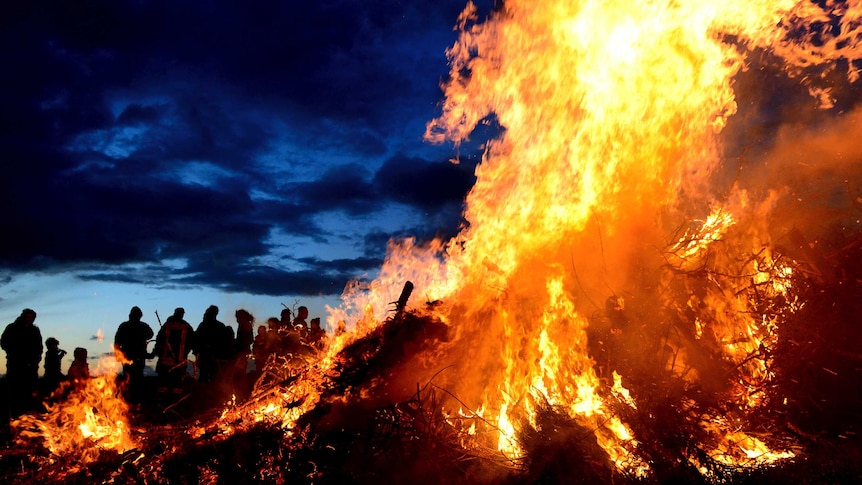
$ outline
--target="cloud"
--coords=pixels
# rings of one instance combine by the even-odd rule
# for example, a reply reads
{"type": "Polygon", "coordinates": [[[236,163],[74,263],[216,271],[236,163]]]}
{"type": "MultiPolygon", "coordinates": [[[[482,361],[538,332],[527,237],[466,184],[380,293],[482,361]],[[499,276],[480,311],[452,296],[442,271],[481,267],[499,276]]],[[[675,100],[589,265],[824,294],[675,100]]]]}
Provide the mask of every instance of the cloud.
{"type": "Polygon", "coordinates": [[[357,164],[349,164],[331,168],[324,172],[318,180],[296,184],[287,195],[294,197],[298,205],[306,210],[323,211],[340,210],[356,215],[369,213],[375,211],[375,204],[379,202],[372,186],[367,180],[368,176],[367,170],[357,164]]]}
{"type": "Polygon", "coordinates": [[[0,93],[0,149],[5,161],[0,166],[0,224],[9,236],[0,239],[0,268],[50,272],[75,271],[82,279],[164,285],[196,285],[266,294],[331,294],[340,292],[346,281],[374,269],[382,258],[384,245],[368,243],[416,230],[421,234],[451,233],[458,225],[461,201],[472,184],[472,167],[457,167],[443,161],[445,149],[429,150],[419,139],[424,122],[433,116],[446,66],[444,51],[456,38],[452,28],[463,1],[424,2],[335,0],[324,2],[211,2],[204,6],[169,1],[139,2],[86,0],[82,3],[26,4],[6,2],[0,12],[8,21],[0,34],[0,63],[14,67],[0,93]],[[273,244],[270,237],[277,230],[294,239],[292,243],[343,244],[359,248],[354,257],[292,258],[273,253],[286,243],[273,244]],[[335,215],[346,215],[356,226],[331,235],[335,215]]]}
{"type": "Polygon", "coordinates": [[[447,161],[431,162],[411,157],[396,156],[387,160],[375,175],[374,182],[381,194],[395,201],[413,205],[422,210],[436,210],[447,204],[459,204],[463,202],[467,193],[475,181],[472,166],[456,165],[447,161]]]}
{"type": "Polygon", "coordinates": [[[152,124],[159,121],[162,112],[167,106],[151,106],[134,103],[127,106],[116,119],[116,124],[122,126],[128,126],[152,124]]]}
{"type": "Polygon", "coordinates": [[[355,274],[347,274],[328,271],[323,273],[318,269],[309,269],[293,271],[282,270],[274,267],[244,264],[228,268],[223,266],[220,270],[226,272],[217,278],[215,274],[219,269],[211,269],[205,273],[189,276],[182,279],[183,283],[190,284],[201,284],[231,292],[242,292],[254,294],[275,296],[282,295],[297,295],[304,296],[340,294],[346,282],[353,278],[355,274]]]}

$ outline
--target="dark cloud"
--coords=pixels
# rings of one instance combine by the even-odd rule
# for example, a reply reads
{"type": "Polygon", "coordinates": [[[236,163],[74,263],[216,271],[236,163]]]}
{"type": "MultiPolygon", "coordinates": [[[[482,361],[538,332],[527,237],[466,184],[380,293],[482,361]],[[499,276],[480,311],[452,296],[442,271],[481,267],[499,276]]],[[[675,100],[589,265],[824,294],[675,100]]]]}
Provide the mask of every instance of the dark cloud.
{"type": "Polygon", "coordinates": [[[376,242],[416,230],[422,235],[453,232],[459,222],[460,204],[472,184],[472,168],[443,162],[447,155],[416,155],[431,152],[420,140],[422,126],[434,115],[440,97],[439,80],[447,73],[444,51],[456,38],[451,28],[465,1],[424,2],[332,0],[317,2],[216,2],[83,0],[79,2],[5,2],[0,8],[0,63],[6,67],[0,97],[0,204],[0,225],[8,235],[0,240],[0,267],[20,271],[79,271],[83,279],[167,285],[197,285],[267,294],[339,294],[347,280],[372,270],[381,262],[384,246],[376,242]],[[356,248],[354,258],[286,260],[274,265],[264,264],[284,242],[273,241],[274,233],[327,245],[338,241],[323,229],[335,213],[361,222],[352,242],[340,233],[340,243],[356,248]],[[383,231],[373,219],[398,206],[407,209],[403,221],[387,220],[383,231]]]}
{"type": "Polygon", "coordinates": [[[372,186],[367,180],[368,174],[367,170],[358,165],[353,164],[333,168],[328,170],[317,180],[310,182],[297,184],[287,195],[295,198],[299,204],[307,209],[326,211],[339,209],[355,215],[368,213],[375,210],[374,204],[379,203],[372,186]]]}
{"type": "Polygon", "coordinates": [[[388,159],[376,174],[374,181],[381,193],[392,200],[416,206],[422,210],[435,210],[447,204],[460,204],[475,181],[472,168],[446,162],[429,162],[424,160],[399,156],[388,159]]]}
{"type": "Polygon", "coordinates": [[[403,234],[395,234],[378,230],[366,233],[363,238],[363,247],[365,252],[369,254],[373,254],[381,251],[381,248],[385,248],[391,238],[401,236],[405,237],[410,234],[405,230],[403,234]]]}
{"type": "Polygon", "coordinates": [[[158,121],[161,117],[159,107],[153,106],[149,106],[133,103],[126,107],[117,118],[116,124],[120,126],[129,126],[154,123],[158,121]]]}
{"type": "Polygon", "coordinates": [[[275,296],[282,295],[291,295],[306,296],[338,294],[343,290],[345,282],[351,278],[345,279],[346,274],[330,272],[323,273],[316,269],[310,269],[294,271],[287,271],[269,266],[253,265],[239,265],[232,267],[223,267],[212,269],[208,272],[183,278],[183,282],[189,284],[199,284],[233,292],[244,292],[255,294],[275,296]],[[221,278],[214,278],[214,273],[222,272],[221,278]]]}
{"type": "Polygon", "coordinates": [[[346,259],[344,258],[324,261],[316,258],[300,258],[299,261],[311,268],[318,267],[324,267],[332,271],[343,274],[359,274],[371,271],[379,268],[383,262],[383,257],[358,257],[360,258],[346,259]]]}
{"type": "Polygon", "coordinates": [[[381,105],[391,107],[419,92],[433,95],[445,66],[440,49],[452,40],[451,26],[465,1],[415,3],[386,0],[371,3],[355,1],[287,2],[276,1],[252,2],[218,1],[204,5],[194,2],[160,1],[143,3],[87,0],[72,4],[35,2],[31,8],[18,7],[10,34],[26,54],[38,53],[37,59],[54,61],[39,68],[45,81],[52,75],[62,74],[61,82],[53,83],[59,90],[72,84],[82,92],[87,87],[119,86],[131,79],[157,81],[179,66],[206,76],[216,77],[250,96],[279,98],[282,102],[317,115],[375,120],[387,116],[381,105]]]}
{"type": "Polygon", "coordinates": [[[156,257],[179,257],[206,247],[208,252],[227,247],[232,254],[249,256],[262,253],[265,248],[259,240],[267,234],[267,226],[248,220],[251,204],[246,194],[233,194],[228,199],[219,188],[186,185],[174,182],[166,182],[145,186],[128,183],[123,186],[107,186],[91,183],[76,176],[55,182],[56,189],[34,194],[29,198],[37,203],[20,207],[21,212],[11,215],[19,221],[8,220],[9,213],[0,214],[0,220],[5,227],[17,227],[16,237],[0,238],[0,260],[12,265],[16,262],[27,263],[37,257],[68,262],[72,261],[121,262],[128,260],[150,260],[156,257]]]}
{"type": "Polygon", "coordinates": [[[285,196],[292,197],[301,206],[311,210],[323,211],[340,210],[356,215],[372,212],[388,201],[396,202],[412,206],[423,212],[436,211],[450,204],[461,205],[467,193],[475,182],[474,165],[453,164],[447,161],[434,162],[415,157],[396,156],[386,160],[378,171],[371,176],[365,168],[356,164],[339,166],[328,170],[316,180],[298,184],[289,188],[285,196]]]}

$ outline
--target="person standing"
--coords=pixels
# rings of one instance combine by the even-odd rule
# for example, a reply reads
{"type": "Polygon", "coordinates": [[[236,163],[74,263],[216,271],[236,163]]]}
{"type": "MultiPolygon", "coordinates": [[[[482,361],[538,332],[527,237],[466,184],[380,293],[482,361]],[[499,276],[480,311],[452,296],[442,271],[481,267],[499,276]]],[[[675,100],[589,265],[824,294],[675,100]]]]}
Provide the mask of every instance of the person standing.
{"type": "Polygon", "coordinates": [[[244,309],[239,309],[235,312],[235,316],[238,326],[235,339],[234,360],[234,388],[241,397],[245,397],[251,390],[251,381],[248,377],[248,369],[249,357],[252,351],[252,345],[255,339],[254,332],[254,318],[252,314],[244,309]]]}
{"type": "Polygon", "coordinates": [[[238,326],[235,342],[237,359],[241,361],[241,365],[237,365],[245,372],[248,362],[248,357],[251,353],[251,349],[255,339],[254,332],[254,317],[246,309],[240,309],[235,312],[235,316],[238,326]]]}
{"type": "Polygon", "coordinates": [[[294,329],[299,335],[301,339],[305,339],[308,333],[308,324],[307,320],[309,313],[308,309],[304,306],[300,306],[297,310],[297,314],[292,323],[294,329]]]}
{"type": "Polygon", "coordinates": [[[292,329],[292,325],[291,310],[287,308],[281,309],[279,325],[279,330],[283,332],[287,332],[292,329]]]}
{"type": "Polygon", "coordinates": [[[219,308],[212,304],[205,312],[202,320],[195,331],[195,344],[194,351],[198,368],[200,372],[199,382],[212,382],[233,355],[234,340],[233,329],[217,319],[219,308]]]}
{"type": "Polygon", "coordinates": [[[45,394],[51,394],[58,387],[60,383],[65,377],[61,370],[61,364],[62,358],[66,355],[66,351],[59,348],[59,341],[53,337],[49,337],[45,342],[46,349],[44,367],[44,388],[45,394]]]}
{"type": "Polygon", "coordinates": [[[7,354],[7,371],[6,378],[10,400],[12,414],[17,415],[35,406],[35,394],[37,389],[38,371],[39,364],[42,360],[43,346],[41,332],[35,324],[36,312],[28,308],[23,310],[20,316],[13,322],[6,326],[0,338],[0,346],[7,354]]]}
{"type": "Polygon", "coordinates": [[[257,333],[253,342],[253,354],[255,365],[255,371],[259,374],[263,368],[270,351],[268,343],[269,339],[268,330],[264,324],[257,327],[257,333]]]}
{"type": "Polygon", "coordinates": [[[141,320],[143,313],[139,307],[133,306],[130,311],[128,320],[120,324],[115,335],[114,348],[116,360],[122,363],[123,373],[123,380],[127,386],[128,398],[136,403],[142,396],[141,388],[143,384],[144,369],[147,356],[147,342],[155,336],[152,328],[145,322],[141,320]]]}
{"type": "Polygon", "coordinates": [[[162,394],[168,393],[183,394],[185,379],[188,375],[187,366],[189,353],[194,346],[194,330],[190,324],[183,319],[185,311],[183,308],[176,308],[172,316],[168,318],[157,334],[155,346],[152,356],[157,357],[156,371],[159,377],[159,385],[157,391],[162,394]]]}

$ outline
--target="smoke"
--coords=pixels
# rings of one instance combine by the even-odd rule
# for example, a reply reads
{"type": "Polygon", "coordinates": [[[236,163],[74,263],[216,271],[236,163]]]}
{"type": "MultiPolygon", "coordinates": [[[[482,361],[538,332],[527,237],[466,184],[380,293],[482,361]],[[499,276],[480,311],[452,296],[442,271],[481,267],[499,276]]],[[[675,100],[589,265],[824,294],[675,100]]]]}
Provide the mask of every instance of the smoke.
{"type": "Polygon", "coordinates": [[[777,133],[775,146],[764,158],[759,171],[755,173],[755,179],[787,188],[786,206],[780,215],[784,226],[794,226],[808,228],[816,234],[820,234],[836,225],[851,226],[859,230],[860,204],[862,200],[862,147],[857,141],[862,133],[862,108],[857,108],[851,113],[810,126],[796,123],[783,125],[777,133]]]}
{"type": "Polygon", "coordinates": [[[862,108],[858,107],[849,113],[811,123],[794,120],[781,126],[776,133],[774,146],[763,157],[760,169],[755,174],[755,181],[764,184],[779,184],[795,187],[813,186],[838,182],[842,184],[849,178],[857,176],[862,168],[862,146],[858,142],[858,138],[862,131],[862,108]]]}

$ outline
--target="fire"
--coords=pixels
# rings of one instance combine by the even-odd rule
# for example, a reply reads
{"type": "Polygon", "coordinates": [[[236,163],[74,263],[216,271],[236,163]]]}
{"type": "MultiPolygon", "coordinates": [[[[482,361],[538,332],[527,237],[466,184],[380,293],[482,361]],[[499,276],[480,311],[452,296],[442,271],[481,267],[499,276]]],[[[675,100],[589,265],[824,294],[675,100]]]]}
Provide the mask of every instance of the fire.
{"type": "MultiPolygon", "coordinates": [[[[799,76],[825,107],[831,102],[828,87],[816,85],[817,78],[800,76],[808,68],[834,69],[837,61],[859,59],[862,6],[829,1],[819,4],[792,0],[688,2],[582,1],[535,2],[512,0],[483,20],[471,2],[459,18],[460,38],[448,52],[452,66],[441,116],[427,125],[427,140],[461,144],[479,124],[495,123],[502,127],[500,136],[488,142],[463,214],[468,223],[456,238],[419,247],[413,240],[392,243],[378,279],[365,288],[354,287],[344,295],[344,307],[332,310],[331,320],[360,321],[365,326],[381,323],[402,282],[410,279],[434,305],[433,315],[453,327],[454,337],[441,361],[464,370],[441,384],[474,409],[485,409],[498,449],[512,457],[522,453],[517,437],[520,427],[534,422],[539,403],[559,407],[590,430],[616,467],[637,474],[648,474],[648,466],[636,457],[637,441],[611,401],[637,408],[617,372],[591,355],[591,332],[599,323],[605,297],[629,294],[638,307],[675,307],[655,288],[679,286],[679,273],[704,275],[691,280],[707,290],[690,292],[691,337],[659,338],[666,368],[692,386],[711,379],[711,369],[700,364],[706,348],[713,360],[734,368],[732,383],[723,391],[739,415],[754,413],[763,401],[762,388],[771,378],[769,352],[776,340],[779,312],[757,307],[756,301],[781,301],[793,312],[793,272],[774,255],[766,222],[778,194],[770,193],[760,204],[736,186],[720,199],[709,188],[723,157],[721,133],[737,109],[732,79],[742,70],[752,49],[763,49],[786,63],[788,75],[799,76]],[[707,219],[678,238],[674,229],[701,215],[711,206],[707,219]],[[830,23],[834,29],[812,29],[817,23],[830,23]],[[739,254],[756,255],[741,262],[739,254]]],[[[791,452],[776,452],[721,416],[707,416],[703,426],[720,442],[711,455],[743,466],[754,456],[789,457],[791,452]]],[[[613,331],[624,338],[670,324],[643,314],[613,331]]],[[[852,82],[859,75],[850,61],[847,76],[852,82]]]]}
{"type": "MultiPolygon", "coordinates": [[[[796,298],[794,265],[777,251],[767,222],[784,193],[772,189],[755,196],[738,185],[715,187],[724,157],[721,133],[737,110],[734,77],[746,68],[748,55],[755,48],[781,60],[825,108],[833,103],[828,86],[805,74],[815,66],[827,72],[845,64],[851,82],[860,76],[852,64],[862,53],[862,4],[781,0],[650,1],[510,1],[483,20],[471,2],[459,18],[460,39],[448,52],[452,66],[440,117],[427,126],[428,141],[463,143],[480,123],[500,125],[499,136],[488,142],[463,214],[467,224],[454,239],[420,244],[412,239],[391,242],[378,278],[366,286],[354,283],[344,293],[342,306],[330,309],[329,328],[352,325],[351,331],[336,334],[325,351],[301,368],[285,367],[277,385],[260,389],[247,402],[229,402],[212,429],[192,429],[190,436],[227,435],[249,423],[267,422],[301,435],[301,418],[323,401],[332,407],[372,395],[372,386],[344,389],[344,396],[325,394],[339,365],[337,352],[381,326],[405,281],[411,280],[429,306],[415,308],[450,326],[452,336],[410,370],[415,381],[431,381],[453,398],[440,411],[466,448],[485,444],[515,464],[527,451],[522,431],[541,428],[543,413],[563,416],[603,451],[609,469],[636,477],[649,477],[651,460],[642,455],[648,426],[631,419],[636,412],[654,420],[638,383],[657,376],[683,390],[701,390],[713,400],[703,405],[689,394],[662,394],[679,414],[695,422],[703,439],[686,459],[707,476],[710,463],[738,467],[767,465],[794,456],[792,443],[781,448],[751,424],[769,398],[772,358],[784,319],[805,305],[796,298]],[[828,22],[832,29],[812,28],[828,22]]],[[[50,421],[27,416],[17,425],[44,438],[53,454],[71,454],[91,443],[121,452],[133,448],[124,408],[106,379],[93,379],[70,406],[51,410],[50,421]]]]}
{"type": "Polygon", "coordinates": [[[113,374],[108,374],[77,382],[65,382],[55,394],[57,400],[52,404],[46,404],[47,412],[43,415],[25,415],[13,423],[13,427],[19,430],[19,436],[23,438],[42,438],[45,447],[55,456],[78,461],[84,465],[97,459],[101,451],[106,450],[122,453],[137,448],[138,444],[132,434],[129,417],[129,406],[120,395],[113,374]]]}

